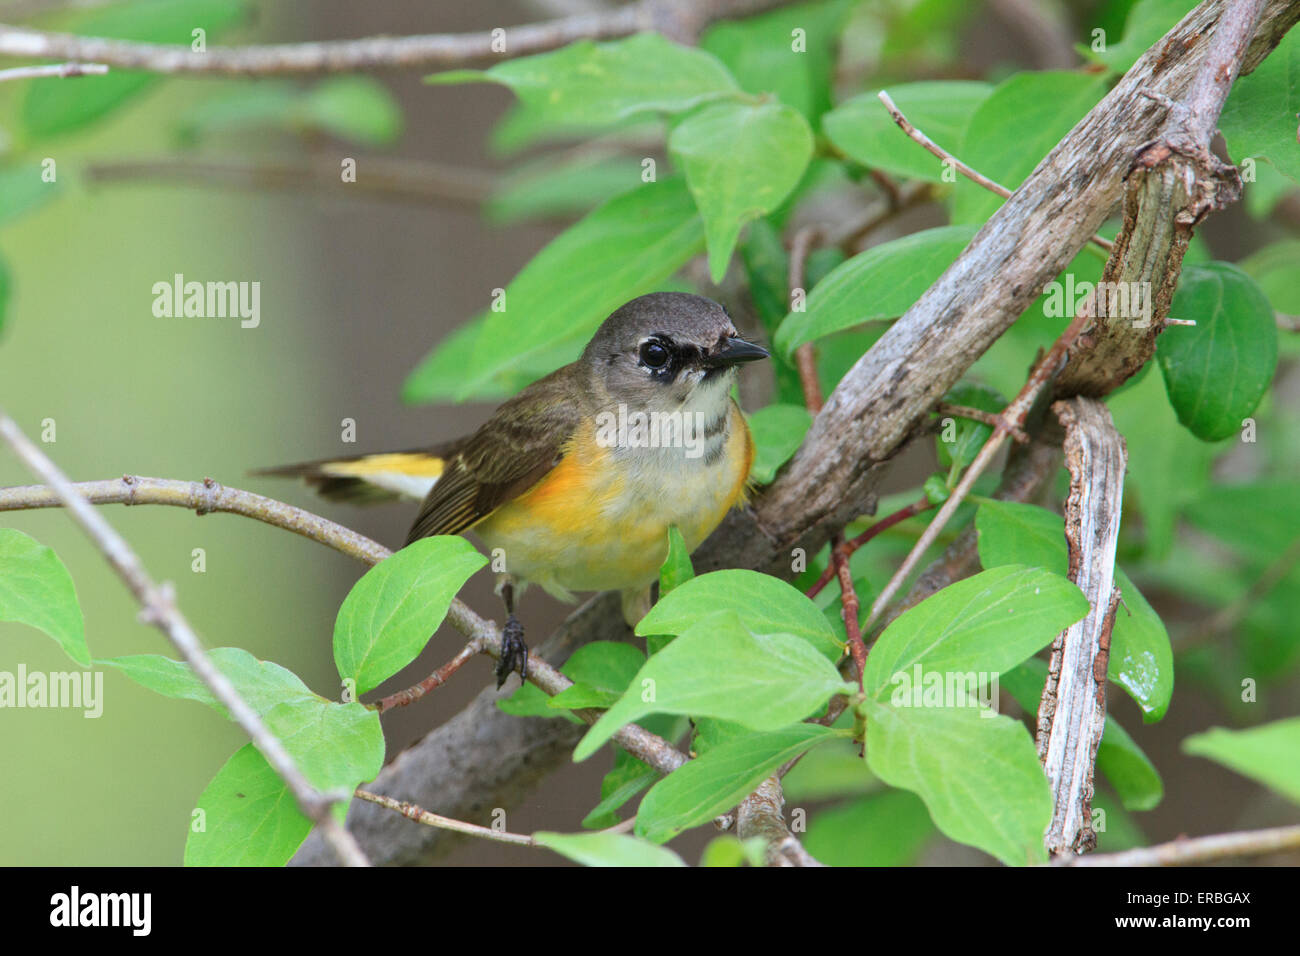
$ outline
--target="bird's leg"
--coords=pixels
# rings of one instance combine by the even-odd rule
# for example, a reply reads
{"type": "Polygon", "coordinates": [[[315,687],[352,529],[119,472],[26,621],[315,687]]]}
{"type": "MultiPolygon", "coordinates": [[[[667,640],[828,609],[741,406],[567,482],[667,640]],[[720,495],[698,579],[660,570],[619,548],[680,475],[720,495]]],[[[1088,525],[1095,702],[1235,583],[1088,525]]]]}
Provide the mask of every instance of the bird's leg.
{"type": "Polygon", "coordinates": [[[507,611],[507,619],[502,636],[502,651],[495,672],[498,690],[502,687],[510,674],[517,671],[521,679],[521,684],[526,681],[528,665],[528,649],[524,641],[524,630],[514,613],[514,588],[512,580],[505,580],[500,589],[507,611]]]}

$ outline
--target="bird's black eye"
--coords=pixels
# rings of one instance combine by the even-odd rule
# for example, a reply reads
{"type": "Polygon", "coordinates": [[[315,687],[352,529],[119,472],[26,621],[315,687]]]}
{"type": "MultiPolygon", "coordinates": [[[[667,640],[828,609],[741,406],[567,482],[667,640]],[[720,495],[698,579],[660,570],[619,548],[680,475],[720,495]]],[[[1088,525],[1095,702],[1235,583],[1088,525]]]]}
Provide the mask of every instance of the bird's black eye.
{"type": "Polygon", "coordinates": [[[670,357],[668,349],[660,342],[656,340],[649,340],[641,344],[639,353],[640,361],[647,367],[651,369],[662,369],[668,362],[670,357]]]}

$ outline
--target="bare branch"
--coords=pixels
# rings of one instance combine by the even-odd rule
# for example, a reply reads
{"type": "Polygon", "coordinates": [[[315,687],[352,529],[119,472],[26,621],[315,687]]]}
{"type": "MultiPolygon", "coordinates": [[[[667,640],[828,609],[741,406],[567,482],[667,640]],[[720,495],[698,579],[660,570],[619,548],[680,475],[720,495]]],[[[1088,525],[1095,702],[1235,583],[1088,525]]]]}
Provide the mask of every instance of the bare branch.
{"type": "Polygon", "coordinates": [[[433,813],[407,801],[399,801],[389,797],[358,788],[355,792],[355,796],[361,799],[393,811],[409,819],[425,825],[508,844],[526,846],[540,846],[530,835],[511,833],[469,823],[433,813]]]}
{"type": "Polygon", "coordinates": [[[107,65],[99,63],[89,63],[67,62],[69,63],[13,68],[0,70],[0,82],[42,78],[68,78],[89,75],[104,75],[110,70],[107,65]]]}
{"type": "Polygon", "coordinates": [[[339,160],[320,161],[165,158],[91,163],[83,171],[88,182],[105,183],[143,181],[154,185],[166,182],[239,188],[323,192],[345,199],[365,197],[476,206],[490,196],[497,178],[482,171],[429,162],[377,157],[356,157],[356,180],[343,182],[339,160]]]}
{"type": "MultiPolygon", "coordinates": [[[[1164,111],[1139,94],[1151,88],[1176,99],[1190,88],[1224,5],[1210,0],[1195,9],[1156,43],[1098,105],[1062,140],[980,230],[958,259],[846,374],[812,425],[804,444],[765,495],[758,509],[762,537],[787,560],[791,546],[820,542],[862,512],[891,457],[903,446],[941,397],[1070,262],[1119,202],[1133,157],[1160,130],[1164,111]]],[[[1254,69],[1300,17],[1300,5],[1288,0],[1267,0],[1260,23],[1242,61],[1241,74],[1254,69]]]]}
{"type": "Polygon", "coordinates": [[[738,837],[743,840],[759,836],[766,840],[765,858],[768,866],[790,867],[823,866],[800,843],[786,825],[783,814],[784,796],[779,776],[773,775],[764,780],[757,790],[741,803],[736,814],[736,828],[738,837]]]}
{"type": "Polygon", "coordinates": [[[0,435],[34,474],[46,481],[59,501],[93,541],[142,606],[141,620],[160,628],[205,685],[245,731],[272,768],[286,783],[303,813],[316,824],[341,861],[350,866],[368,866],[368,861],[353,837],[337,824],[332,812],[333,804],[350,796],[322,795],[308,782],[276,736],[272,734],[255,711],[242,698],[232,683],[208,658],[196,633],[176,606],[171,586],[155,584],[125,540],[102,518],[55,464],[31,442],[7,414],[0,410],[0,435]]]}
{"type": "Polygon", "coordinates": [[[641,0],[626,6],[539,23],[504,28],[504,52],[500,52],[501,38],[493,31],[459,34],[438,34],[238,47],[211,47],[200,53],[185,45],[149,44],[37,30],[0,24],[0,55],[30,58],[50,58],[102,62],[116,68],[172,74],[272,75],[347,72],[382,68],[441,69],[524,56],[556,49],[581,39],[609,40],[644,31],[657,31],[682,42],[692,42],[706,25],[719,19],[743,17],[782,5],[791,0],[707,0],[698,4],[679,0],[641,0]]]}
{"type": "MultiPolygon", "coordinates": [[[[949,164],[964,176],[989,191],[1005,199],[1011,196],[1011,190],[988,178],[960,160],[935,143],[908,120],[885,91],[881,90],[877,95],[895,122],[905,134],[943,162],[949,164]]],[[[1112,248],[1112,242],[1099,236],[1094,236],[1090,238],[1095,244],[1108,251],[1112,248]]]]}
{"type": "Polygon", "coordinates": [[[1043,838],[1049,853],[1082,852],[1096,847],[1091,817],[1096,752],[1105,727],[1107,670],[1111,632],[1120,591],[1113,585],[1127,455],[1124,440],[1115,428],[1105,405],[1093,399],[1078,398],[1052,406],[1065,429],[1065,459],[1072,480],[1065,510],[1065,534],[1069,548],[1069,579],[1081,589],[1091,608],[1083,618],[1060,633],[1053,644],[1047,679],[1038,711],[1037,749],[1053,791],[1054,814],[1043,838]]]}
{"type": "Polygon", "coordinates": [[[1097,867],[1134,867],[1200,865],[1224,860],[1271,854],[1300,849],[1300,825],[1243,832],[1177,839],[1168,843],[1109,854],[1092,854],[1084,856],[1062,856],[1053,861],[1053,865],[1097,867]]]}

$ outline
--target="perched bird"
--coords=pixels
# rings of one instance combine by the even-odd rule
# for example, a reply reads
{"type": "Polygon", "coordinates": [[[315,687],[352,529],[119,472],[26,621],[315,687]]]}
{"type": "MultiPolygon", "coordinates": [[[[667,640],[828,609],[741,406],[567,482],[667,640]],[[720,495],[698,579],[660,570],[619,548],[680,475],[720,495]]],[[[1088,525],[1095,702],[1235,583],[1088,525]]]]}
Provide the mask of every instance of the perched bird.
{"type": "Polygon", "coordinates": [[[573,600],[573,591],[621,590],[625,616],[633,625],[649,606],[650,589],[667,554],[669,527],[675,525],[692,552],[744,497],[754,448],[745,419],[730,394],[737,364],[768,357],[767,351],[740,338],[725,309],[705,297],[679,293],[653,293],[628,301],[604,321],[579,357],[506,401],[473,435],[437,447],[319,461],[265,470],[262,474],[302,476],[328,499],[371,500],[393,496],[424,497],[406,544],[427,536],[473,531],[504,567],[499,583],[508,617],[497,675],[499,687],[513,670],[527,677],[527,650],[515,611],[515,598],[531,582],[562,599],[573,600]]]}

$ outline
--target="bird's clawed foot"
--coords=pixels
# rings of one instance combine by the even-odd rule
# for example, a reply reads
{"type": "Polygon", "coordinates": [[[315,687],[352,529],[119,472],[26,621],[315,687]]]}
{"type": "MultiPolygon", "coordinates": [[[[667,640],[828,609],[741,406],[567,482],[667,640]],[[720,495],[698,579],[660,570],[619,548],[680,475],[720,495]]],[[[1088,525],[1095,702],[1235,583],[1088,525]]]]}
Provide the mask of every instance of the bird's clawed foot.
{"type": "Polygon", "coordinates": [[[503,630],[502,639],[502,652],[495,671],[499,690],[512,672],[518,672],[522,683],[526,681],[528,668],[528,649],[525,643],[523,627],[514,615],[510,614],[503,630]]]}

